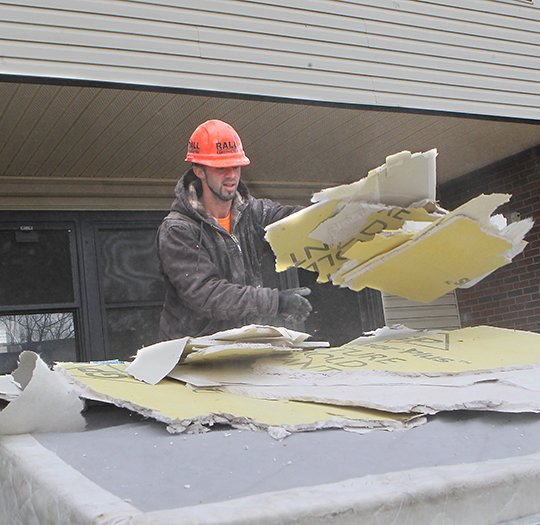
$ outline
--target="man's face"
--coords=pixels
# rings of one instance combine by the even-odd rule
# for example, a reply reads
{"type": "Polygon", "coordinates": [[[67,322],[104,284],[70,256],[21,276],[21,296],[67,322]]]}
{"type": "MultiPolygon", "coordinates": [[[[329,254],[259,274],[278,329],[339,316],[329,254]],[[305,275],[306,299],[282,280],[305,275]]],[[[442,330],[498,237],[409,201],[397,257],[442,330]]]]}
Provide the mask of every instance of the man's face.
{"type": "Polygon", "coordinates": [[[195,173],[208,188],[215,197],[226,202],[234,199],[240,179],[241,167],[230,167],[218,168],[206,166],[197,166],[198,169],[194,169],[195,173]]]}

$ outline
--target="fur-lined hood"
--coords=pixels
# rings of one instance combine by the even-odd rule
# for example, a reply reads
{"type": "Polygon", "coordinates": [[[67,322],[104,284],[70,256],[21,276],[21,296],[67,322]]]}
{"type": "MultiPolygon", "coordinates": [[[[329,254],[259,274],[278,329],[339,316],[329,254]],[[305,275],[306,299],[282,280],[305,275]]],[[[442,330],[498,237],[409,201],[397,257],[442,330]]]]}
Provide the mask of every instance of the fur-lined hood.
{"type": "MultiPolygon", "coordinates": [[[[175,188],[175,193],[176,197],[171,206],[171,211],[175,211],[187,216],[198,221],[203,221],[218,225],[217,221],[210,215],[205,210],[200,199],[202,195],[202,183],[190,168],[178,182],[175,188]]],[[[233,224],[240,213],[242,212],[250,198],[249,191],[244,183],[240,181],[233,204],[231,216],[233,224]]]]}

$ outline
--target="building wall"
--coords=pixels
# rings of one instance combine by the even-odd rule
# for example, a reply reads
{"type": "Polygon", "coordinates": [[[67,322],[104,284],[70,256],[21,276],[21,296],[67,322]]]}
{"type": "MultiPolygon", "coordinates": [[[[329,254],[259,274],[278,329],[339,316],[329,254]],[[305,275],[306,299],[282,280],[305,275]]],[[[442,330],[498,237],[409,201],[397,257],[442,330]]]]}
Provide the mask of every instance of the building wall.
{"type": "Polygon", "coordinates": [[[498,270],[471,289],[458,291],[458,301],[463,326],[486,324],[502,327],[540,332],[540,146],[499,162],[451,182],[441,187],[440,196],[443,205],[450,209],[481,193],[511,193],[513,196],[510,202],[499,210],[507,217],[514,213],[519,213],[522,218],[531,217],[535,220],[535,225],[526,238],[529,243],[523,253],[516,257],[512,263],[498,270]]]}
{"type": "Polygon", "coordinates": [[[394,1],[262,0],[86,0],[78,3],[70,0],[17,0],[0,4],[0,74],[102,81],[230,93],[236,93],[382,107],[411,108],[540,120],[539,58],[540,10],[529,0],[394,1]]]}

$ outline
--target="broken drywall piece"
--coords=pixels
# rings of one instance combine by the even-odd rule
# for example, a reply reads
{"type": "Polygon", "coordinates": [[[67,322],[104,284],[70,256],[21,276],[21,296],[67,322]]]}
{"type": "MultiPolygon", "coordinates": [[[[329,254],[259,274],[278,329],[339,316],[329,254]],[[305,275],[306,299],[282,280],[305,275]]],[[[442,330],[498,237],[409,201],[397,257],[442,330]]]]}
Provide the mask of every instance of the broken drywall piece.
{"type": "Polygon", "coordinates": [[[62,377],[49,369],[39,356],[33,352],[24,351],[20,354],[18,370],[12,375],[21,378],[24,387],[19,396],[0,412],[0,434],[16,434],[36,432],[63,432],[82,431],[85,426],[85,421],[81,413],[84,405],[78,396],[62,377]]]}
{"type": "Polygon", "coordinates": [[[354,277],[364,265],[378,256],[383,255],[400,246],[412,238],[412,234],[406,234],[402,233],[398,234],[386,235],[385,232],[378,233],[370,242],[356,242],[342,254],[349,260],[340,267],[331,277],[333,284],[351,286],[349,283],[354,280],[354,277]]]}
{"type": "Polygon", "coordinates": [[[511,197],[511,194],[503,194],[495,193],[493,194],[483,194],[471,199],[454,210],[448,213],[448,217],[457,216],[465,216],[477,222],[489,231],[494,228],[497,230],[498,222],[492,222],[492,216],[496,209],[504,204],[508,203],[511,197]]]}
{"type": "Polygon", "coordinates": [[[190,338],[179,339],[161,342],[141,349],[137,352],[136,358],[125,370],[134,377],[149,384],[155,384],[165,377],[177,364],[182,356],[188,342],[190,338]]]}
{"type": "Polygon", "coordinates": [[[502,383],[534,391],[540,391],[540,367],[532,367],[527,369],[512,370],[501,372],[497,374],[497,380],[502,383]]]}
{"type": "Polygon", "coordinates": [[[540,374],[540,334],[487,327],[478,327],[449,331],[415,331],[400,327],[379,329],[370,337],[359,338],[340,348],[311,350],[299,354],[258,359],[253,365],[240,368],[232,366],[197,366],[182,364],[173,370],[169,376],[196,387],[204,387],[259,399],[292,400],[333,405],[363,407],[397,413],[412,412],[432,414],[443,410],[486,410],[506,412],[540,412],[540,387],[537,380],[540,374]]]}
{"type": "Polygon", "coordinates": [[[308,348],[329,346],[328,342],[315,342],[305,341],[311,336],[306,333],[280,327],[254,324],[219,332],[200,338],[185,338],[157,343],[139,350],[136,359],[127,367],[126,371],[135,378],[150,384],[155,384],[167,376],[174,367],[183,359],[192,362],[213,361],[225,359],[240,359],[253,358],[278,353],[299,351],[308,348]]]}
{"type": "MultiPolygon", "coordinates": [[[[276,271],[283,271],[290,267],[299,267],[319,273],[318,282],[328,282],[332,274],[347,260],[342,254],[354,242],[368,240],[382,230],[400,227],[404,220],[400,216],[407,213],[402,208],[416,202],[435,201],[435,165],[436,149],[425,153],[417,153],[403,152],[387,158],[388,166],[386,164],[369,172],[368,176],[354,183],[327,189],[314,195],[312,200],[315,204],[270,225],[266,229],[266,239],[270,244],[276,256],[276,271]],[[348,203],[352,203],[347,215],[355,225],[355,202],[362,202],[361,206],[372,204],[378,205],[378,210],[371,214],[364,230],[360,229],[352,236],[334,244],[328,241],[343,237],[339,229],[332,226],[332,222],[325,226],[321,226],[324,222],[329,220],[338,212],[345,213],[342,208],[348,203]],[[320,225],[321,230],[314,234],[322,240],[313,239],[313,233],[320,225]]],[[[426,215],[427,211],[423,210],[419,213],[426,215]]],[[[432,210],[437,207],[432,202],[432,210]]]]}
{"type": "MultiPolygon", "coordinates": [[[[464,286],[471,281],[477,282],[498,268],[511,262],[512,258],[523,250],[527,243],[522,239],[532,226],[532,221],[525,220],[500,230],[498,221],[492,222],[491,215],[497,207],[509,200],[509,195],[503,194],[479,195],[405,240],[397,237],[396,245],[391,245],[392,237],[388,240],[382,238],[377,241],[382,244],[387,243],[390,249],[367,260],[353,259],[359,264],[347,263],[347,273],[336,273],[336,283],[358,291],[366,287],[374,288],[419,302],[430,302],[455,288],[464,286]],[[477,255],[473,258],[469,257],[471,252],[477,255]]],[[[361,256],[363,247],[357,245],[343,255],[347,257],[361,256]]]]}
{"type": "Polygon", "coordinates": [[[368,429],[404,429],[424,423],[424,419],[414,414],[389,414],[357,408],[333,407],[319,404],[261,400],[210,390],[190,389],[177,381],[165,379],[154,386],[138,381],[125,371],[125,365],[96,365],[89,363],[59,363],[57,369],[68,376],[78,387],[81,396],[104,401],[129,409],[167,424],[170,431],[182,432],[204,427],[210,427],[217,423],[225,423],[235,427],[264,429],[280,427],[291,433],[322,428],[360,427],[368,429]]]}
{"type": "Polygon", "coordinates": [[[495,209],[509,200],[509,194],[480,195],[451,212],[441,209],[435,201],[436,169],[435,165],[436,149],[423,153],[403,152],[387,157],[385,164],[369,172],[368,176],[354,183],[326,189],[313,195],[312,200],[315,204],[266,227],[266,237],[276,256],[276,271],[282,271],[290,267],[298,267],[318,273],[317,283],[328,282],[357,291],[368,287],[420,302],[429,303],[453,289],[472,286],[500,267],[511,262],[528,245],[523,239],[534,223],[529,219],[508,225],[502,216],[491,216],[495,209]],[[480,257],[470,258],[470,245],[477,246],[473,251],[480,257]]]}
{"type": "Polygon", "coordinates": [[[311,202],[320,202],[330,200],[355,199],[374,202],[382,202],[386,204],[405,207],[416,201],[426,199],[435,201],[436,177],[436,162],[437,150],[433,149],[423,153],[416,153],[412,154],[408,151],[403,151],[387,157],[385,164],[369,171],[367,176],[354,183],[326,189],[314,194],[311,202]]]}
{"type": "Polygon", "coordinates": [[[282,427],[276,427],[270,426],[267,430],[268,434],[273,438],[277,440],[282,440],[292,434],[282,427]]]}
{"type": "Polygon", "coordinates": [[[224,387],[238,385],[262,386],[266,387],[279,386],[338,386],[355,386],[382,385],[390,387],[394,385],[437,385],[458,387],[467,386],[477,383],[491,381],[499,381],[525,388],[531,388],[533,373],[540,374],[540,367],[503,372],[499,371],[476,372],[430,376],[423,374],[405,374],[401,373],[369,370],[343,371],[330,373],[306,373],[294,371],[289,375],[260,372],[257,368],[245,367],[239,367],[236,363],[228,366],[194,366],[183,364],[176,367],[167,377],[181,381],[195,388],[224,387]]]}
{"type": "Polygon", "coordinates": [[[186,356],[185,361],[191,363],[197,363],[206,361],[210,361],[214,362],[218,360],[245,359],[249,358],[251,359],[262,356],[269,355],[276,353],[285,352],[302,351],[302,348],[296,348],[288,346],[276,346],[269,343],[240,343],[222,344],[200,348],[186,356]]]}
{"type": "Polygon", "coordinates": [[[524,412],[540,413],[540,392],[527,390],[522,388],[496,382],[483,382],[457,388],[452,386],[415,384],[409,385],[401,385],[325,386],[282,386],[266,387],[246,385],[231,385],[220,388],[224,391],[240,395],[245,395],[260,399],[289,400],[332,404],[330,405],[364,407],[376,410],[399,413],[414,412],[422,414],[434,414],[441,411],[464,410],[484,410],[515,413],[524,412]]]}
{"type": "Polygon", "coordinates": [[[331,217],[337,207],[337,201],[330,201],[312,205],[268,226],[266,230],[265,239],[269,242],[276,257],[276,271],[281,272],[290,267],[299,267],[319,273],[319,277],[322,283],[346,260],[340,254],[342,246],[331,246],[325,243],[309,238],[310,233],[327,218],[331,217]]]}
{"type": "Polygon", "coordinates": [[[483,326],[447,331],[419,331],[400,326],[379,328],[369,335],[360,337],[338,348],[308,350],[298,354],[276,355],[239,366],[238,362],[209,366],[182,364],[172,370],[168,376],[196,387],[214,387],[232,385],[279,386],[345,386],[406,384],[439,385],[459,387],[487,381],[503,381],[525,388],[531,388],[535,373],[540,374],[540,334],[483,326]]]}
{"type": "Polygon", "coordinates": [[[309,234],[310,238],[327,244],[336,245],[346,242],[353,238],[360,242],[366,242],[371,240],[375,234],[379,233],[382,229],[391,230],[398,229],[407,221],[418,221],[431,222],[437,219],[439,215],[431,214],[422,208],[398,207],[387,206],[382,204],[372,204],[356,201],[340,203],[337,207],[337,212],[331,217],[325,220],[320,224],[309,234]]]}
{"type": "Polygon", "coordinates": [[[206,345],[206,341],[211,341],[211,345],[215,345],[217,341],[225,341],[240,342],[246,340],[254,342],[262,340],[267,341],[275,341],[282,340],[293,345],[303,342],[312,336],[307,333],[298,331],[283,327],[251,324],[237,328],[230,329],[218,332],[207,336],[190,339],[190,345],[195,346],[202,346],[206,345]]]}
{"type": "Polygon", "coordinates": [[[404,325],[396,324],[391,326],[385,326],[365,333],[357,338],[347,343],[347,345],[351,345],[375,342],[379,340],[390,340],[405,337],[410,337],[414,335],[425,334],[429,331],[423,330],[412,329],[404,325]]]}
{"type": "MultiPolygon", "coordinates": [[[[309,234],[309,238],[325,243],[336,245],[353,237],[367,225],[373,222],[372,215],[386,208],[383,204],[373,204],[360,201],[344,201],[337,204],[336,208],[332,216],[324,220],[314,229],[309,234]]],[[[388,207],[389,211],[393,208],[388,207]]]]}
{"type": "Polygon", "coordinates": [[[372,371],[404,375],[433,377],[443,375],[451,375],[524,369],[529,369],[540,365],[540,334],[530,332],[486,326],[479,326],[452,330],[417,331],[409,335],[400,331],[399,336],[369,341],[359,338],[338,348],[309,350],[291,355],[260,359],[252,366],[257,373],[280,375],[291,377],[297,374],[307,377],[310,373],[316,377],[345,372],[350,373],[372,371]]]}
{"type": "Polygon", "coordinates": [[[328,282],[330,278],[348,259],[343,255],[354,243],[370,241],[378,233],[384,230],[390,230],[400,228],[407,218],[425,218],[425,220],[436,219],[422,212],[415,212],[401,208],[393,208],[387,209],[383,207],[370,215],[363,228],[357,231],[355,235],[335,244],[311,238],[313,231],[320,226],[322,235],[328,235],[328,240],[333,241],[331,234],[343,238],[336,228],[330,233],[325,229],[326,225],[324,221],[330,218],[337,205],[335,201],[317,203],[270,225],[266,229],[265,239],[269,242],[276,256],[276,271],[283,271],[290,267],[298,267],[318,273],[318,282],[328,282]],[[328,211],[324,214],[320,211],[324,208],[328,211]]]}
{"type": "MultiPolygon", "coordinates": [[[[540,374],[540,334],[490,327],[474,327],[456,330],[406,333],[402,328],[396,337],[379,337],[371,341],[361,338],[339,348],[314,350],[288,357],[282,356],[256,361],[251,371],[244,371],[235,384],[219,369],[210,371],[206,376],[216,383],[221,379],[220,390],[265,399],[286,399],[346,406],[361,406],[385,411],[431,413],[443,410],[487,410],[507,412],[540,412],[540,387],[537,380],[540,374]]],[[[196,370],[188,370],[184,375],[187,382],[196,370]]],[[[198,370],[199,377],[205,378],[204,371],[198,370]]],[[[379,332],[379,336],[390,331],[386,329],[379,332]]]]}
{"type": "Polygon", "coordinates": [[[307,348],[326,347],[330,344],[326,342],[307,341],[309,334],[285,328],[265,325],[253,325],[227,330],[203,337],[190,339],[187,348],[185,361],[190,362],[198,362],[207,360],[238,359],[251,359],[265,355],[276,353],[299,351],[307,348]]]}
{"type": "Polygon", "coordinates": [[[11,401],[17,398],[21,394],[21,389],[14,380],[12,375],[2,375],[0,378],[0,399],[7,401],[11,401]]]}
{"type": "MultiPolygon", "coordinates": [[[[531,230],[535,222],[530,218],[506,225],[506,220],[503,216],[504,222],[502,223],[494,223],[493,226],[499,229],[502,236],[512,244],[512,248],[504,254],[509,263],[519,254],[524,250],[528,243],[524,239],[525,235],[531,230]]],[[[458,288],[470,288],[495,271],[493,270],[470,281],[460,285],[458,288]]]]}
{"type": "Polygon", "coordinates": [[[423,231],[390,251],[374,257],[347,275],[347,280],[343,280],[343,285],[357,291],[369,287],[415,301],[429,303],[470,280],[486,274],[510,262],[504,255],[512,248],[511,243],[498,235],[484,232],[479,223],[464,216],[453,216],[423,231]],[[475,257],[471,257],[470,253],[475,253],[475,257]]]}

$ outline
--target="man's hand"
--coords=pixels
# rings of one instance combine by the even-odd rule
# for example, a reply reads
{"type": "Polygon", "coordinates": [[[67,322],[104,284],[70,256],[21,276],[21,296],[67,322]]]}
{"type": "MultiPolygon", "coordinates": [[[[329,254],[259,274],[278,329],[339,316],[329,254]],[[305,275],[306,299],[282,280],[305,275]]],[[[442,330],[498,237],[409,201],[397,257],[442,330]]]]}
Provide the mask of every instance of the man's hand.
{"type": "Polygon", "coordinates": [[[312,307],[310,303],[305,297],[311,293],[310,289],[306,287],[300,287],[302,288],[297,288],[285,290],[279,292],[279,306],[278,313],[289,317],[296,322],[302,322],[307,318],[312,310],[312,307]]]}

